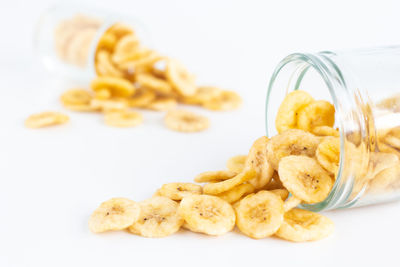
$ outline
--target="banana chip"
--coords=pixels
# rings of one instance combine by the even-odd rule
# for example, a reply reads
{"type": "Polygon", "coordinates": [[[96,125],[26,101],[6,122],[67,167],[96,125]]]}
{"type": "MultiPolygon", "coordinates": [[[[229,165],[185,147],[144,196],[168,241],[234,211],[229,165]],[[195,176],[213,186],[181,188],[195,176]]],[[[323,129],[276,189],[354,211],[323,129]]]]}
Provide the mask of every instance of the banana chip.
{"type": "Polygon", "coordinates": [[[248,181],[255,187],[255,189],[259,189],[265,186],[270,181],[273,174],[274,170],[267,160],[266,148],[268,141],[267,137],[263,136],[256,140],[253,144],[250,150],[245,163],[245,168],[252,169],[256,170],[256,177],[248,181]]]}
{"type": "Polygon", "coordinates": [[[99,76],[101,76],[123,77],[124,73],[120,71],[117,67],[112,64],[110,52],[106,50],[101,50],[97,52],[96,57],[96,71],[99,76]]]}
{"type": "Polygon", "coordinates": [[[226,166],[228,170],[234,172],[238,173],[242,172],[245,167],[245,163],[247,158],[247,155],[236,155],[238,156],[231,157],[227,162],[226,166]]]}
{"type": "Polygon", "coordinates": [[[166,81],[162,79],[156,77],[150,74],[145,73],[141,73],[136,75],[136,80],[141,86],[142,87],[150,89],[158,93],[167,95],[171,93],[173,89],[172,88],[170,84],[166,81]]]}
{"type": "Polygon", "coordinates": [[[283,201],[285,201],[289,196],[289,191],[283,188],[282,189],[278,189],[268,190],[268,191],[277,195],[280,196],[283,201]]]}
{"type": "Polygon", "coordinates": [[[290,198],[285,201],[284,206],[284,211],[286,212],[296,207],[300,204],[301,204],[302,201],[299,199],[293,196],[290,197],[290,198]]]}
{"type": "Polygon", "coordinates": [[[68,116],[58,112],[41,112],[43,113],[39,113],[31,115],[25,120],[25,126],[29,128],[39,128],[58,125],[64,124],[68,122],[69,121],[69,117],[68,116]]]}
{"type": "Polygon", "coordinates": [[[141,211],[139,204],[129,199],[125,198],[113,198],[109,200],[104,202],[94,211],[89,220],[89,229],[93,232],[98,233],[113,230],[122,230],[127,228],[138,220],[141,211]]]}
{"type": "Polygon", "coordinates": [[[91,92],[81,89],[70,89],[62,94],[60,99],[64,107],[74,111],[92,111],[96,110],[90,105],[90,103],[93,97],[92,96],[91,92]]]}
{"type": "Polygon", "coordinates": [[[230,179],[236,176],[239,173],[232,171],[208,171],[197,175],[194,180],[194,181],[198,183],[215,182],[219,182],[221,181],[230,179]]]}
{"type": "Polygon", "coordinates": [[[229,203],[233,203],[241,199],[242,197],[254,192],[255,190],[254,186],[250,184],[241,184],[239,185],[238,185],[229,190],[218,195],[217,196],[222,199],[228,202],[229,203]]]}
{"type": "Polygon", "coordinates": [[[328,195],[333,185],[333,181],[330,176],[329,173],[322,168],[315,159],[304,156],[289,156],[282,159],[279,164],[279,176],[283,184],[292,195],[307,203],[315,203],[323,201],[328,195]]]}
{"type": "Polygon", "coordinates": [[[178,201],[182,200],[184,197],[189,196],[195,194],[200,195],[198,194],[202,194],[202,187],[199,185],[191,183],[167,183],[169,184],[164,184],[157,192],[158,195],[170,198],[170,199],[178,201]]]}
{"type": "Polygon", "coordinates": [[[278,133],[281,133],[289,129],[297,128],[298,115],[297,115],[300,110],[308,105],[315,100],[305,91],[298,90],[288,93],[285,98],[281,104],[278,110],[275,123],[278,133]]]}
{"type": "Polygon", "coordinates": [[[134,34],[127,34],[120,39],[115,46],[114,52],[113,54],[113,58],[112,58],[115,63],[119,63],[124,61],[129,55],[133,53],[137,50],[139,45],[139,41],[138,37],[134,34]]]}
{"type": "Polygon", "coordinates": [[[319,136],[328,136],[339,137],[340,135],[340,134],[338,130],[333,128],[329,126],[316,126],[318,127],[314,127],[311,132],[316,135],[319,136]]]}
{"type": "Polygon", "coordinates": [[[236,92],[230,91],[222,91],[221,93],[216,96],[202,103],[202,106],[210,110],[219,111],[227,111],[236,109],[240,107],[242,103],[242,99],[241,98],[236,92]]]}
{"type": "Polygon", "coordinates": [[[164,237],[172,234],[178,231],[184,222],[183,218],[179,215],[178,210],[179,204],[169,198],[157,196],[144,201],[139,203],[141,211],[140,216],[128,229],[131,232],[146,237],[164,237]]]}
{"type": "Polygon", "coordinates": [[[122,110],[112,110],[114,111],[109,111],[105,113],[104,118],[106,124],[110,126],[117,127],[134,127],[142,123],[143,121],[143,116],[139,113],[134,111],[122,110]]]}
{"type": "Polygon", "coordinates": [[[388,192],[390,191],[392,187],[397,188],[400,184],[400,165],[397,164],[393,166],[385,169],[378,173],[369,183],[369,187],[368,192],[375,193],[386,192],[384,191],[388,192]]]}
{"type": "Polygon", "coordinates": [[[316,157],[320,165],[326,170],[335,175],[338,171],[340,158],[340,139],[336,137],[327,137],[319,144],[317,149],[316,152],[316,157]]]}
{"type": "Polygon", "coordinates": [[[186,96],[194,95],[197,89],[195,83],[195,77],[191,74],[178,62],[174,60],[169,60],[167,61],[166,70],[166,77],[169,82],[174,88],[175,90],[181,94],[181,95],[186,96]]]}
{"type": "Polygon", "coordinates": [[[279,134],[271,138],[267,144],[266,148],[268,161],[276,171],[278,169],[279,161],[284,157],[291,155],[303,155],[311,157],[315,156],[316,150],[320,141],[320,139],[313,135],[307,132],[301,130],[295,129],[290,129],[279,134]]]}
{"type": "Polygon", "coordinates": [[[112,99],[92,99],[90,103],[90,107],[94,110],[110,111],[121,110],[125,110],[128,106],[128,104],[126,100],[124,99],[118,98],[120,99],[114,98],[110,98],[112,99]]]}
{"type": "Polygon", "coordinates": [[[156,94],[152,91],[145,89],[141,89],[138,89],[132,97],[128,99],[128,105],[131,107],[145,107],[152,103],[155,99],[156,98],[156,94]]]}
{"type": "Polygon", "coordinates": [[[235,208],[237,219],[237,225],[240,231],[249,237],[257,239],[264,238],[273,235],[278,230],[282,223],[284,214],[283,203],[281,197],[276,194],[266,191],[259,191],[258,193],[250,195],[241,200],[235,208]]]}
{"type": "Polygon", "coordinates": [[[124,79],[115,77],[107,76],[102,76],[100,77],[96,77],[91,83],[91,88],[95,91],[101,90],[105,88],[107,88],[112,94],[112,96],[117,97],[128,97],[133,95],[136,89],[131,82],[128,81],[124,79]]]}
{"type": "Polygon", "coordinates": [[[335,119],[335,109],[333,105],[327,101],[321,100],[317,100],[319,101],[314,101],[310,103],[306,106],[298,111],[297,120],[297,127],[305,131],[311,131],[316,127],[325,126],[332,127],[334,123],[335,119]]]}
{"type": "Polygon", "coordinates": [[[205,130],[209,127],[209,121],[206,117],[184,110],[180,110],[172,110],[168,111],[164,119],[165,125],[170,129],[175,131],[184,132],[197,132],[205,130]]]}
{"type": "Polygon", "coordinates": [[[238,185],[248,181],[254,178],[257,174],[255,170],[253,169],[245,169],[243,172],[238,174],[234,177],[230,179],[219,182],[206,184],[203,188],[203,190],[204,194],[217,195],[233,188],[238,185]]]}
{"type": "Polygon", "coordinates": [[[219,96],[220,95],[222,91],[221,89],[217,87],[207,86],[202,86],[197,88],[195,94],[190,96],[185,96],[182,98],[182,102],[186,104],[197,105],[202,105],[210,101],[214,98],[219,96]]]}
{"type": "Polygon", "coordinates": [[[177,105],[177,101],[174,98],[165,96],[166,97],[159,97],[155,99],[149,104],[146,106],[144,107],[155,111],[166,111],[174,109],[177,105]]]}
{"type": "Polygon", "coordinates": [[[334,228],[334,224],[331,220],[324,216],[313,212],[295,208],[285,213],[283,222],[279,229],[275,235],[283,239],[295,242],[313,241],[322,239],[328,236],[333,232],[334,228]]]}
{"type": "Polygon", "coordinates": [[[187,224],[187,228],[194,232],[203,233],[209,235],[221,235],[230,231],[234,228],[236,219],[234,210],[229,203],[215,196],[201,195],[194,195],[183,198],[179,207],[179,214],[183,217],[187,224]]]}

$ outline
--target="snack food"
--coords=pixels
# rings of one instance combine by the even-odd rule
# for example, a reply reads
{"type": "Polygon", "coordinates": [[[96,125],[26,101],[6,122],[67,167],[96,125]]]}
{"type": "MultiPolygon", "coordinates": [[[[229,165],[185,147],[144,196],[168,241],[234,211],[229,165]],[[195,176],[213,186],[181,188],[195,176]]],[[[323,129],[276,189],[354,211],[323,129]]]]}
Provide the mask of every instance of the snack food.
{"type": "Polygon", "coordinates": [[[175,131],[184,132],[197,132],[205,130],[209,127],[209,121],[206,117],[184,110],[172,110],[168,111],[164,119],[164,121],[167,127],[175,131]]]}
{"type": "Polygon", "coordinates": [[[40,113],[34,114],[28,117],[25,121],[25,126],[29,128],[39,128],[58,125],[67,123],[69,121],[69,117],[68,116],[58,112],[44,112],[40,113]]]}

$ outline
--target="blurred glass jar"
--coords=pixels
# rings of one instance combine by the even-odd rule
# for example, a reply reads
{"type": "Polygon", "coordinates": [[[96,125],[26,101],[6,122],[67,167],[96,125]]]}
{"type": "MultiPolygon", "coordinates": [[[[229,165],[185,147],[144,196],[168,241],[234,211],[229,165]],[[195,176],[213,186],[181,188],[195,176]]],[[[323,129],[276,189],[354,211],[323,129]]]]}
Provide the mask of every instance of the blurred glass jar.
{"type": "Polygon", "coordinates": [[[400,46],[387,47],[346,51],[326,51],[312,54],[298,53],[287,56],[277,66],[270,81],[266,102],[266,118],[267,136],[276,135],[275,121],[279,105],[288,93],[298,89],[307,91],[316,99],[327,100],[335,105],[335,126],[340,134],[340,158],[334,186],[329,196],[323,202],[302,206],[315,211],[372,204],[400,199],[400,50],[400,46]]]}
{"type": "Polygon", "coordinates": [[[148,37],[143,26],[137,21],[129,16],[79,4],[64,4],[62,5],[57,5],[47,10],[41,17],[37,25],[34,37],[34,49],[40,60],[48,71],[71,79],[87,82],[96,75],[96,68],[95,64],[97,53],[100,49],[107,50],[107,47],[113,47],[118,40],[128,33],[134,33],[138,40],[140,39],[142,43],[148,41],[148,37]]]}

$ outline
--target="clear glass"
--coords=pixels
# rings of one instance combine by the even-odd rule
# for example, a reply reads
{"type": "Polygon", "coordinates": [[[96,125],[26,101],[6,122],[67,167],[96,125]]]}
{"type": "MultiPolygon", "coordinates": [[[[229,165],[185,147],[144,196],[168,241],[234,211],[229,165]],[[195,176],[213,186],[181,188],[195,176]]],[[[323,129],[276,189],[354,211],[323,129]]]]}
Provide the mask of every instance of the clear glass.
{"type": "Polygon", "coordinates": [[[340,135],[340,161],[335,184],[329,195],[324,201],[315,204],[303,205],[304,208],[316,211],[374,204],[400,199],[400,119],[400,46],[387,47],[342,51],[325,51],[313,54],[299,53],[289,55],[280,62],[274,72],[270,81],[266,101],[266,118],[267,136],[276,135],[275,119],[279,105],[287,93],[298,89],[307,91],[316,99],[327,100],[334,104],[336,111],[334,128],[338,128],[340,135]]]}
{"type": "Polygon", "coordinates": [[[148,42],[149,38],[142,24],[130,16],[79,4],[64,4],[54,6],[43,13],[36,27],[34,38],[34,46],[36,54],[45,67],[49,72],[75,80],[86,82],[93,78],[96,74],[95,65],[95,57],[100,38],[114,25],[119,24],[125,25],[131,28],[140,39],[142,43],[148,42]]]}

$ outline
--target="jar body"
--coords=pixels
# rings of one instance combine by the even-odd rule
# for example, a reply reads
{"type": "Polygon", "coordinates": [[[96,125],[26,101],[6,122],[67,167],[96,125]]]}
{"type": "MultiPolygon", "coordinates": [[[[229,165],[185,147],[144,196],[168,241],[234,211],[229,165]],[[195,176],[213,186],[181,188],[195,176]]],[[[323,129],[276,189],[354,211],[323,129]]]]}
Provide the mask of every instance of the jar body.
{"type": "MultiPolygon", "coordinates": [[[[34,38],[34,43],[35,53],[48,71],[58,75],[79,81],[86,82],[93,78],[96,74],[96,53],[99,48],[99,43],[103,41],[106,33],[113,27],[117,27],[121,25],[126,28],[131,30],[141,38],[145,34],[144,27],[138,22],[126,15],[113,13],[106,10],[99,9],[89,6],[69,4],[64,4],[55,6],[47,10],[41,17],[36,27],[34,38]]],[[[108,43],[117,41],[108,39],[108,43]]]]}
{"type": "Polygon", "coordinates": [[[334,127],[338,129],[340,134],[340,159],[335,184],[330,194],[323,202],[303,206],[311,210],[319,210],[350,207],[377,203],[400,199],[400,58],[400,46],[334,52],[328,51],[312,54],[292,54],[281,61],[275,71],[270,81],[267,97],[266,112],[267,136],[275,135],[275,119],[279,105],[287,93],[298,89],[307,91],[316,99],[328,100],[334,104],[336,110],[334,127]]]}

